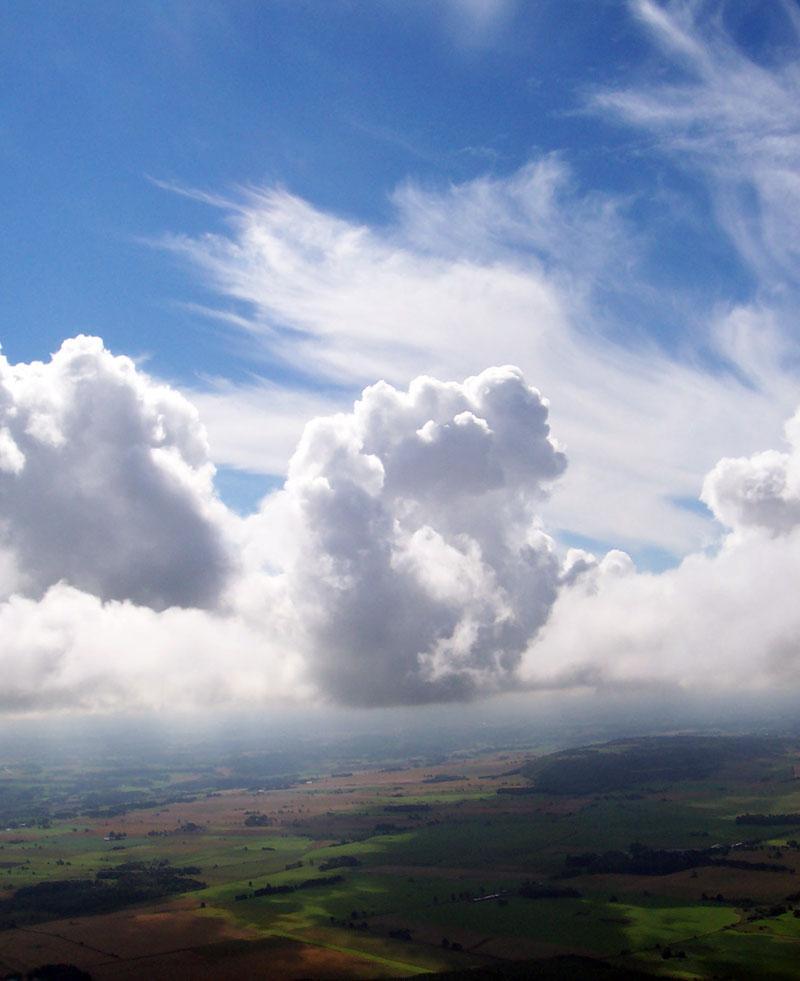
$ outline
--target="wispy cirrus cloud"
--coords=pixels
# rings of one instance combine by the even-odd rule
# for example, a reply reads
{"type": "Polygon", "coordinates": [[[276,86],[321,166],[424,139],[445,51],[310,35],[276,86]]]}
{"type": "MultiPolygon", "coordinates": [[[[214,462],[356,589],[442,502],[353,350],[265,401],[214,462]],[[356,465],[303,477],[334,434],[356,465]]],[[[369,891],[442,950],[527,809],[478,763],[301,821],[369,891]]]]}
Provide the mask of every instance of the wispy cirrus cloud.
{"type": "Polygon", "coordinates": [[[632,86],[595,92],[591,102],[595,109],[658,138],[658,150],[669,154],[684,166],[705,175],[719,220],[765,287],[780,290],[788,283],[800,287],[800,65],[797,57],[800,23],[794,4],[776,2],[767,13],[780,21],[783,43],[761,52],[761,58],[741,47],[725,26],[726,4],[690,3],[680,0],[663,4],[653,0],[632,0],[629,8],[674,71],[669,81],[643,81],[632,86]]]}
{"type": "Polygon", "coordinates": [[[284,386],[273,381],[254,379],[248,384],[233,383],[223,378],[207,379],[204,386],[185,390],[185,394],[198,409],[205,423],[216,464],[258,474],[285,475],[288,464],[308,420],[334,413],[342,407],[343,395],[284,386]]]}

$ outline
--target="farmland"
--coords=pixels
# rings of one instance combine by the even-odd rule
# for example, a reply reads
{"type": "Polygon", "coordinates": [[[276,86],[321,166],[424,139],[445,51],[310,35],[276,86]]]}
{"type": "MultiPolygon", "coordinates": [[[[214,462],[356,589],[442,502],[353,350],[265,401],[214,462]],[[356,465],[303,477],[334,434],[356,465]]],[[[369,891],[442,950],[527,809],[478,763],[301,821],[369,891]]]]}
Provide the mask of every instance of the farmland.
{"type": "Polygon", "coordinates": [[[549,754],[519,747],[450,752],[434,760],[312,760],[288,773],[258,767],[258,758],[193,767],[191,759],[149,767],[97,765],[84,786],[78,769],[35,770],[28,762],[10,761],[2,771],[5,830],[0,833],[0,974],[15,976],[42,963],[74,963],[96,979],[273,977],[370,978],[513,970],[513,963],[577,955],[601,970],[670,977],[795,978],[800,939],[799,781],[794,778],[800,744],[789,738],[676,736],[622,740],[549,754]]]}

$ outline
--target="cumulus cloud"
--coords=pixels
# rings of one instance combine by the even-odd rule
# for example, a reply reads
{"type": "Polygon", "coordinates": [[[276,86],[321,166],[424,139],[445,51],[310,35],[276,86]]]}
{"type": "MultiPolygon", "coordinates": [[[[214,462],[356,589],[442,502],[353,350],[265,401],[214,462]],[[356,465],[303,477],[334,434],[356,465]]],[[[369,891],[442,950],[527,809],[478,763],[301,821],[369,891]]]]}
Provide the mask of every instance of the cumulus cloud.
{"type": "Polygon", "coordinates": [[[556,594],[560,566],[552,542],[539,528],[536,515],[547,485],[565,470],[565,458],[549,435],[546,403],[514,367],[490,369],[459,384],[419,377],[403,392],[383,382],[366,389],[352,412],[315,420],[307,426],[290,466],[285,490],[269,503],[257,522],[282,522],[292,528],[287,566],[288,588],[305,631],[310,669],[324,692],[351,704],[397,704],[470,697],[510,685],[523,648],[545,620],[556,594]]]}
{"type": "Polygon", "coordinates": [[[794,530],[800,523],[800,412],[786,424],[786,435],[791,449],[787,452],[772,450],[762,452],[747,458],[723,458],[708,475],[703,486],[702,498],[721,522],[730,528],[739,531],[755,528],[773,535],[785,534],[794,530]]]}
{"type": "Polygon", "coordinates": [[[0,356],[0,546],[10,573],[4,586],[35,596],[61,580],[104,599],[125,599],[160,610],[168,606],[213,606],[219,601],[232,563],[224,527],[226,513],[214,496],[207,442],[196,409],[176,391],[152,381],[127,358],[112,356],[98,338],[79,337],[66,341],[48,363],[12,364],[0,356]]]}
{"type": "Polygon", "coordinates": [[[520,672],[521,683],[534,687],[606,689],[655,686],[734,693],[744,690],[795,687],[800,681],[800,611],[795,597],[800,568],[800,413],[787,422],[788,451],[766,450],[745,458],[722,458],[706,477],[702,498],[727,530],[713,551],[688,555],[678,567],[658,575],[638,571],[625,553],[610,552],[600,560],[584,552],[568,556],[562,588],[548,624],[527,651],[520,672]]]}
{"type": "Polygon", "coordinates": [[[765,534],[727,541],[716,555],[697,554],[687,557],[679,567],[657,575],[635,571],[627,562],[612,568],[598,566],[561,593],[546,628],[524,657],[519,676],[519,684],[534,688],[588,688],[601,692],[622,689],[682,689],[689,692],[738,694],[748,690],[777,690],[800,684],[800,620],[795,589],[800,573],[800,539],[796,530],[780,540],[765,534]]]}

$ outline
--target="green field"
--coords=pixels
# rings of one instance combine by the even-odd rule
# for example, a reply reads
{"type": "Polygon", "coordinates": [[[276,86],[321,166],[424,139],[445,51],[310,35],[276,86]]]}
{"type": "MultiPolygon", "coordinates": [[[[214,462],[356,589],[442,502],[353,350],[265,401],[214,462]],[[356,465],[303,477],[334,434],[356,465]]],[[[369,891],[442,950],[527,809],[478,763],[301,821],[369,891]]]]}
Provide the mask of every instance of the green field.
{"type": "MultiPolygon", "coordinates": [[[[122,899],[101,910],[71,910],[59,922],[59,936],[80,932],[96,916],[127,910],[145,923],[192,922],[201,936],[204,922],[231,931],[231,938],[207,949],[224,964],[225,942],[240,953],[260,938],[281,938],[340,956],[360,978],[373,969],[396,977],[574,952],[657,975],[676,977],[794,977],[800,948],[800,902],[788,897],[800,891],[800,849],[791,844],[795,829],[773,824],[745,828],[734,819],[741,813],[791,814],[800,804],[786,761],[796,758],[798,745],[754,743],[751,752],[711,746],[712,770],[699,779],[690,772],[701,752],[670,757],[657,782],[625,785],[626,743],[608,746],[610,787],[579,794],[568,781],[585,778],[582,756],[565,777],[565,793],[498,793],[497,761],[459,759],[460,781],[432,781],[426,773],[454,770],[454,764],[328,777],[313,774],[270,789],[214,789],[182,797],[169,775],[148,781],[176,799],[110,813],[91,808],[62,820],[54,815],[16,822],[0,834],[0,878],[6,922],[22,917],[16,928],[48,929],[34,907],[14,905],[36,883],[84,882],[87,902],[104,901],[103,883],[120,882],[122,899]],[[198,882],[189,892],[168,890],[143,902],[133,888],[160,888],[151,870],[163,863],[198,882]],[[525,882],[544,892],[536,899],[519,894],[525,882]],[[674,863],[666,873],[641,864],[647,861],[674,863]],[[247,826],[247,815],[263,815],[266,827],[247,826]],[[129,885],[132,905],[124,906],[129,885]]],[[[11,963],[22,932],[0,931],[0,948],[11,963]]],[[[535,777],[513,771],[499,785],[524,790],[535,777]]],[[[102,944],[110,947],[125,918],[104,922],[102,944]]],[[[558,755],[545,760],[551,779],[558,780],[558,755]]],[[[134,791],[138,785],[127,770],[119,792],[134,791]]],[[[647,758],[660,748],[648,742],[633,750],[647,758]]],[[[84,941],[76,939],[68,952],[76,958],[84,941]]]]}

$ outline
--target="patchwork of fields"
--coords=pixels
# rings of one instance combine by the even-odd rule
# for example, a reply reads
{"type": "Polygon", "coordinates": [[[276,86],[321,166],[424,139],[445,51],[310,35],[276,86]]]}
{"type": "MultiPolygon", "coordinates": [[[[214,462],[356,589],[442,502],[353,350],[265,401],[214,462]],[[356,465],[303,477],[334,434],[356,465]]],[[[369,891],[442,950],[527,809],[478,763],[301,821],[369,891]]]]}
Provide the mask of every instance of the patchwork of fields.
{"type": "MultiPolygon", "coordinates": [[[[425,764],[296,776],[289,786],[216,789],[213,781],[184,800],[178,791],[187,773],[161,785],[173,802],[129,809],[96,807],[70,817],[12,821],[0,836],[0,974],[13,976],[42,963],[71,962],[98,979],[154,978],[381,978],[499,967],[512,961],[578,954],[610,965],[668,977],[796,978],[800,956],[800,828],[790,820],[800,812],[800,781],[793,778],[800,745],[774,740],[666,740],[638,740],[538,759],[512,751],[425,764]],[[771,816],[751,826],[735,818],[755,814],[771,816]]],[[[6,767],[5,780],[20,782],[25,774],[6,767]]]]}

